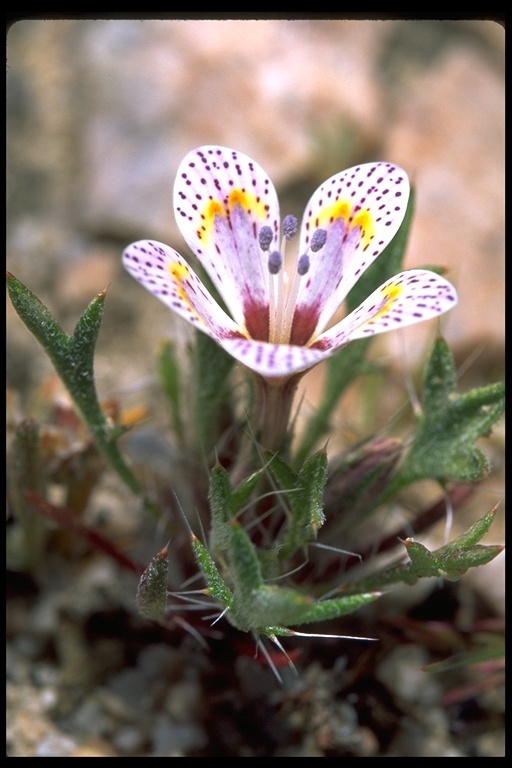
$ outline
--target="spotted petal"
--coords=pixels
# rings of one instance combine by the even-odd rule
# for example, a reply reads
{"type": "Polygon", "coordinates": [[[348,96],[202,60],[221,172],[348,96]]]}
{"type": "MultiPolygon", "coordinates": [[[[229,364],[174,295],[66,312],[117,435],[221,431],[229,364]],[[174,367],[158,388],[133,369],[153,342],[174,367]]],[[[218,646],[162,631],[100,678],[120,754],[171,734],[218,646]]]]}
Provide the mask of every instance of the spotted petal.
{"type": "Polygon", "coordinates": [[[331,354],[322,350],[283,344],[275,344],[242,338],[224,340],[219,343],[229,354],[247,367],[264,377],[272,378],[284,377],[312,367],[331,354]]]}
{"type": "Polygon", "coordinates": [[[127,247],[123,254],[123,263],[128,272],[146,288],[176,313],[219,342],[228,337],[237,337],[241,335],[240,329],[215,301],[202,282],[184,259],[172,248],[159,242],[142,240],[127,247]]]}
{"type": "Polygon", "coordinates": [[[276,249],[279,237],[279,206],[274,186],[267,175],[259,165],[242,153],[221,146],[204,146],[190,152],[180,164],[174,188],[174,207],[176,219],[184,238],[208,273],[236,322],[254,339],[268,340],[269,326],[269,276],[267,262],[259,246],[258,235],[262,226],[270,226],[275,236],[269,249],[276,249]]]}
{"type": "Polygon", "coordinates": [[[409,185],[406,173],[400,167],[387,163],[371,163],[358,166],[332,176],[317,189],[307,205],[300,233],[300,254],[307,251],[313,234],[318,228],[326,230],[327,240],[322,249],[310,255],[310,269],[301,281],[293,324],[292,342],[303,345],[322,330],[362,274],[394,237],[404,218],[409,196],[409,185]]]}
{"type": "Polygon", "coordinates": [[[394,276],[377,289],[358,307],[341,321],[315,340],[311,347],[326,350],[335,350],[354,340],[404,327],[433,318],[455,307],[458,299],[455,289],[447,280],[433,272],[425,270],[409,270],[394,276]]]}

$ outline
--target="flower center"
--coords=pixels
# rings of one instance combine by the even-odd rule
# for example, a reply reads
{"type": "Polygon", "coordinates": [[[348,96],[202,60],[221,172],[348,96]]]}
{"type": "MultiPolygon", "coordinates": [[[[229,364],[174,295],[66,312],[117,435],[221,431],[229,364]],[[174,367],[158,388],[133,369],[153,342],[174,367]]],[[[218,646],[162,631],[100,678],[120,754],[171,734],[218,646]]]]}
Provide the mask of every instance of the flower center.
{"type": "MultiPolygon", "coordinates": [[[[268,259],[269,281],[269,343],[288,344],[290,340],[298,293],[301,279],[310,270],[310,252],[315,253],[323,247],[326,241],[327,235],[326,230],[318,229],[314,232],[309,246],[306,252],[298,257],[294,267],[291,279],[286,271],[285,265],[286,247],[286,241],[293,239],[297,231],[297,219],[292,215],[287,215],[283,221],[283,237],[280,251],[275,250],[269,253],[268,259]]],[[[263,226],[259,234],[259,242],[261,249],[265,252],[269,250],[273,235],[271,227],[263,226]]]]}

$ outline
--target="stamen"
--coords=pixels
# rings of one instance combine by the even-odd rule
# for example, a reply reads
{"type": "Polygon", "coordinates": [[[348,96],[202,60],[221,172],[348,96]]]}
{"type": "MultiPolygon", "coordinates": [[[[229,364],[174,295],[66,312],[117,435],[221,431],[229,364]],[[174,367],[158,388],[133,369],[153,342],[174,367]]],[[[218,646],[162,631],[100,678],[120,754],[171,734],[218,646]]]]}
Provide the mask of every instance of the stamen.
{"type": "Polygon", "coordinates": [[[316,252],[322,248],[325,244],[327,238],[327,234],[326,230],[322,229],[317,229],[313,234],[311,239],[310,248],[312,252],[316,252]]]}
{"type": "Polygon", "coordinates": [[[289,343],[299,289],[302,276],[307,273],[310,267],[310,261],[309,256],[305,253],[299,257],[296,269],[289,288],[284,311],[280,335],[281,343],[289,343]]]}
{"type": "MultiPolygon", "coordinates": [[[[282,259],[281,255],[279,251],[274,251],[270,253],[268,260],[268,268],[271,275],[277,275],[281,269],[282,263],[282,259]]],[[[261,232],[260,234],[260,240],[261,238],[261,232]]]]}
{"type": "Polygon", "coordinates": [[[283,230],[284,236],[287,240],[291,240],[295,235],[298,229],[298,225],[297,218],[291,214],[284,217],[283,224],[283,230]]]}
{"type": "Polygon", "coordinates": [[[270,253],[268,260],[268,267],[270,275],[269,284],[269,341],[272,342],[276,341],[276,335],[282,320],[282,305],[283,301],[282,297],[284,289],[282,272],[282,257],[279,251],[274,251],[270,253]],[[277,276],[275,280],[273,276],[277,276]]]}
{"type": "MultiPolygon", "coordinates": [[[[286,241],[294,237],[298,229],[298,223],[296,217],[290,214],[283,219],[282,226],[283,235],[281,251],[274,251],[269,254],[268,261],[268,267],[270,275],[269,284],[269,342],[274,343],[288,344],[291,333],[291,329],[300,280],[302,275],[306,274],[309,269],[309,258],[306,254],[299,259],[294,276],[287,292],[285,285],[288,279],[284,266],[286,241]]],[[[264,250],[268,250],[270,246],[272,231],[269,227],[262,227],[259,236],[260,247],[264,250]]]]}
{"type": "Polygon", "coordinates": [[[259,243],[260,247],[264,252],[268,251],[273,238],[273,233],[271,227],[266,225],[260,229],[259,236],[259,243]]]}
{"type": "Polygon", "coordinates": [[[310,265],[310,261],[309,257],[306,252],[298,259],[297,268],[297,272],[299,276],[303,276],[309,271],[310,265]]]}

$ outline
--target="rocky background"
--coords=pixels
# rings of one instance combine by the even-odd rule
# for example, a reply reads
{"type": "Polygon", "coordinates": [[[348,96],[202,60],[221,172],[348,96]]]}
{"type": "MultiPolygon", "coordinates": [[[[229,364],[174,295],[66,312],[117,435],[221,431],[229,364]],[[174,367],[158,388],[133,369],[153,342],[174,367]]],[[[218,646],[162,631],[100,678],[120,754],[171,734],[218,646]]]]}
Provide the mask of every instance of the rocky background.
{"type": "MultiPolygon", "coordinates": [[[[7,267],[39,296],[68,331],[93,296],[109,285],[105,320],[97,352],[97,385],[101,396],[139,397],[154,379],[154,353],[158,339],[184,330],[121,269],[120,254],[129,241],[149,236],[184,250],[172,213],[172,187],[177,166],[187,150],[204,143],[229,145],[250,155],[269,172],[280,194],[283,213],[300,214],[310,194],[327,176],[361,161],[388,160],[405,167],[416,187],[416,212],[405,266],[443,265],[460,292],[460,305],[439,323],[458,361],[462,388],[499,380],[504,374],[504,28],[496,21],[319,20],[20,20],[9,29],[7,40],[7,267]]],[[[358,667],[354,650],[328,648],[334,665],[328,672],[323,656],[308,652],[297,679],[290,676],[281,687],[248,654],[229,660],[222,657],[222,647],[205,652],[192,638],[171,642],[136,616],[133,606],[134,582],[103,561],[28,587],[15,568],[8,607],[8,742],[10,756],[259,755],[498,756],[503,753],[502,700],[499,687],[466,705],[482,710],[482,727],[467,730],[443,704],[443,684],[419,670],[431,659],[421,642],[384,646],[365,706],[380,712],[380,731],[352,696],[341,696],[343,674],[358,667]],[[110,635],[103,622],[118,621],[110,635]]],[[[7,381],[12,411],[24,414],[53,369],[8,304],[7,381]]],[[[378,353],[395,361],[398,386],[404,387],[404,372],[421,362],[438,326],[425,324],[379,340],[378,353]]],[[[464,599],[484,603],[492,617],[503,616],[503,556],[464,579],[464,599]]],[[[502,436],[500,428],[486,445],[496,469],[468,510],[469,521],[500,501],[502,493],[502,436]]],[[[308,396],[313,400],[321,370],[305,377],[308,396]]],[[[115,491],[106,488],[101,504],[120,507],[115,491]]],[[[498,521],[491,541],[500,542],[503,524],[498,521]]],[[[366,628],[368,634],[384,631],[379,624],[366,628]]]]}

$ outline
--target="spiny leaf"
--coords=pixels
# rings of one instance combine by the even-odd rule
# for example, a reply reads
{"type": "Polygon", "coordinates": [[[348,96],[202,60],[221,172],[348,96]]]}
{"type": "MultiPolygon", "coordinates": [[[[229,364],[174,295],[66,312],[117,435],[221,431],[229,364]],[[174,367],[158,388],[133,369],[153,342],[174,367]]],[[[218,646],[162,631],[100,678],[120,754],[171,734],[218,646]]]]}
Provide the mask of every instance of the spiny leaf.
{"type": "Polygon", "coordinates": [[[224,468],[218,463],[211,471],[210,476],[208,497],[211,514],[211,547],[213,552],[223,552],[227,550],[231,534],[231,530],[229,522],[231,517],[232,497],[232,490],[228,474],[224,468]]]}
{"type": "Polygon", "coordinates": [[[299,476],[298,472],[286,462],[279,453],[266,452],[265,455],[271,473],[281,488],[281,489],[289,491],[295,490],[298,488],[299,476]]]}
{"type": "Polygon", "coordinates": [[[313,603],[312,598],[294,589],[272,585],[264,585],[252,593],[250,604],[236,604],[237,609],[237,620],[244,619],[247,629],[260,632],[262,627],[275,624],[285,625],[301,623],[301,618],[311,607],[313,603]]]}
{"type": "Polygon", "coordinates": [[[198,564],[205,577],[208,587],[208,594],[219,601],[224,607],[228,607],[232,601],[232,596],[230,591],[224,582],[213,559],[210,555],[208,551],[194,534],[192,537],[192,545],[196,558],[198,564]]]}
{"type": "Polygon", "coordinates": [[[353,612],[359,608],[376,600],[380,596],[381,592],[373,592],[371,593],[364,593],[325,600],[321,600],[316,602],[302,615],[297,623],[310,623],[332,619],[347,615],[353,612]]]}
{"type": "Polygon", "coordinates": [[[435,479],[444,484],[449,480],[464,482],[473,482],[482,478],[489,470],[488,460],[482,450],[475,445],[475,441],[489,433],[504,411],[504,384],[498,383],[475,389],[460,395],[455,393],[456,375],[453,357],[444,339],[439,338],[434,347],[424,375],[422,412],[419,416],[411,447],[400,469],[387,487],[383,500],[390,498],[403,487],[419,479],[426,478],[435,479]]]}
{"type": "Polygon", "coordinates": [[[299,472],[299,478],[300,488],[304,489],[307,500],[307,504],[304,505],[304,515],[303,520],[297,520],[298,524],[304,526],[304,533],[308,540],[315,539],[318,531],[325,521],[325,516],[323,512],[324,498],[324,494],[327,477],[328,464],[326,451],[322,450],[305,460],[299,472]]]}
{"type": "MultiPolygon", "coordinates": [[[[380,593],[369,593],[365,594],[352,595],[341,598],[336,598],[331,600],[317,601],[308,608],[302,611],[300,618],[297,620],[288,622],[291,624],[300,625],[306,623],[314,623],[337,618],[347,615],[364,606],[376,600],[380,595],[380,593]]],[[[272,638],[272,636],[293,636],[295,633],[293,629],[280,625],[269,626],[267,625],[258,629],[260,633],[272,638]]]]}
{"type": "Polygon", "coordinates": [[[486,514],[467,531],[450,543],[432,551],[413,539],[407,539],[403,542],[409,557],[409,562],[388,567],[366,578],[340,588],[340,592],[351,593],[379,589],[397,582],[414,583],[418,578],[431,577],[440,577],[456,581],[470,568],[488,563],[503,551],[502,545],[482,545],[478,543],[488,530],[495,516],[496,508],[486,514]]]}
{"type": "Polygon", "coordinates": [[[229,560],[234,584],[235,596],[240,595],[243,600],[250,600],[253,592],[263,585],[263,581],[261,569],[256,550],[248,535],[242,527],[236,520],[231,520],[231,533],[229,545],[229,560]]]}
{"type": "Polygon", "coordinates": [[[103,316],[105,296],[105,290],[92,300],[79,319],[72,336],[68,336],[59,326],[48,310],[32,292],[20,281],[8,272],[7,277],[8,290],[13,305],[21,319],[38,340],[53,363],[57,372],[70,394],[76,407],[90,430],[98,450],[127,485],[137,494],[141,491],[139,483],[123,459],[117,447],[116,441],[120,432],[112,429],[103,412],[96,393],[93,368],[95,347],[103,316]]]}
{"type": "Polygon", "coordinates": [[[169,566],[168,563],[168,550],[165,546],[151,560],[140,579],[137,591],[137,605],[142,615],[149,619],[162,622],[165,616],[167,598],[169,566]]]}
{"type": "Polygon", "coordinates": [[[306,459],[299,470],[295,470],[277,454],[268,454],[270,471],[282,489],[288,492],[287,497],[289,507],[288,524],[280,551],[280,557],[285,558],[309,541],[315,539],[318,531],[325,519],[323,511],[325,486],[327,479],[327,473],[328,465],[326,452],[322,449],[306,459]]]}
{"type": "Polygon", "coordinates": [[[249,500],[251,496],[262,476],[264,470],[262,469],[253,473],[243,480],[233,489],[232,493],[231,502],[232,514],[236,515],[249,500]]]}
{"type": "Polygon", "coordinates": [[[490,529],[496,515],[498,507],[495,506],[474,523],[467,531],[461,534],[449,544],[445,545],[437,550],[437,554],[441,556],[446,552],[455,551],[455,550],[468,548],[477,544],[490,529]]]}
{"type": "Polygon", "coordinates": [[[262,475],[263,470],[256,471],[243,480],[233,490],[228,473],[218,462],[211,471],[208,498],[212,517],[211,546],[213,551],[223,552],[227,549],[231,534],[230,520],[236,516],[248,500],[255,489],[262,475]]]}

